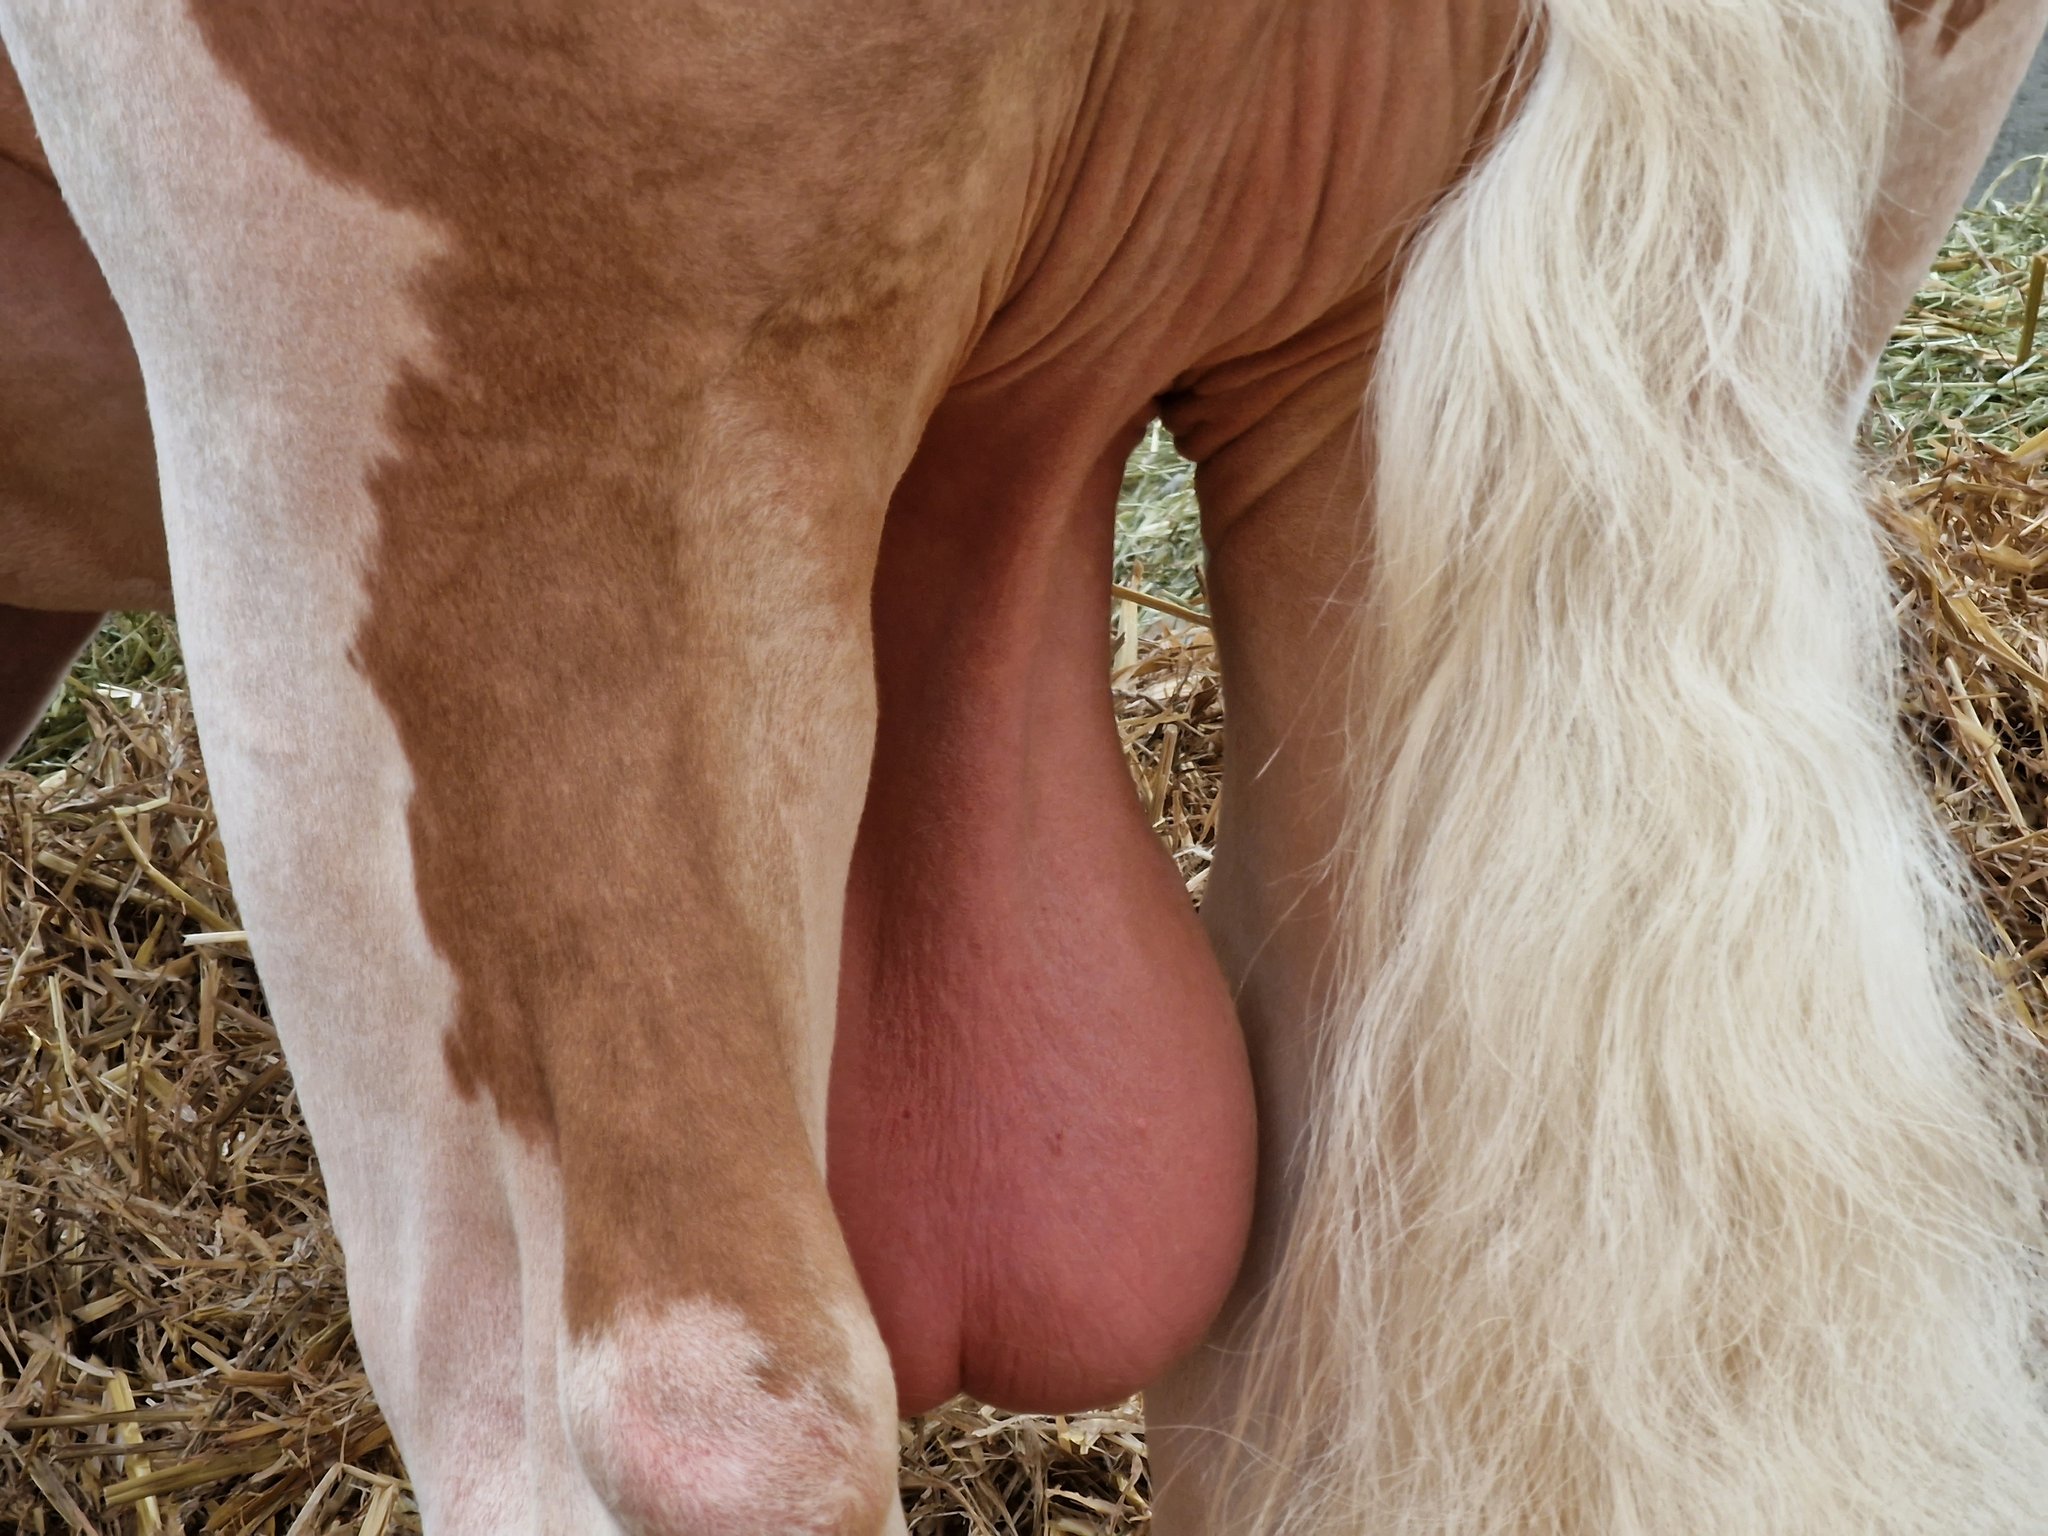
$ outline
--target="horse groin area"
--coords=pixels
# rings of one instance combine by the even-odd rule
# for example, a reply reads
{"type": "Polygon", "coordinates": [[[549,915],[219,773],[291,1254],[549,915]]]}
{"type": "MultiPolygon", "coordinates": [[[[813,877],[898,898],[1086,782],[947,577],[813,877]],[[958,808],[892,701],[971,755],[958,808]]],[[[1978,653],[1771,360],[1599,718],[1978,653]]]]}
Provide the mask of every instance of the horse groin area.
{"type": "MultiPolygon", "coordinates": [[[[169,621],[132,615],[112,622],[91,647],[44,725],[0,776],[0,1528],[7,1531],[392,1536],[419,1531],[408,1485],[356,1353],[322,1182],[239,922],[169,621]]],[[[2040,320],[2048,170],[2025,162],[1959,223],[1885,356],[1865,429],[1874,467],[1873,509],[1899,587],[1901,727],[1923,765],[1929,792],[1981,880],[1987,963],[2025,1025],[2048,1036],[2048,335],[2040,320]]],[[[1156,425],[1128,469],[1105,651],[1114,703],[1138,795],[1198,902],[1222,811],[1224,699],[1201,586],[1191,475],[1156,425]]],[[[902,1490],[913,1536],[1129,1536],[1149,1527],[1141,1404],[1067,1416],[1012,1416],[962,1400],[902,1428],[902,1490]]]]}

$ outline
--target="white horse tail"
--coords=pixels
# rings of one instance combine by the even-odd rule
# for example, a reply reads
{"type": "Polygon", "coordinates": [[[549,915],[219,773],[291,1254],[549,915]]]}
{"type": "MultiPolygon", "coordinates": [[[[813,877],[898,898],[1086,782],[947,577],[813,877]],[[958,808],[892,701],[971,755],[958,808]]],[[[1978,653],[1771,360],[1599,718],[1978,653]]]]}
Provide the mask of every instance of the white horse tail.
{"type": "Polygon", "coordinates": [[[1349,963],[1300,1159],[1300,1204],[1255,1330],[1258,1420],[1215,1529],[1281,1536],[2012,1536],[2048,1531],[2048,1436],[2035,1309],[2044,1206],[2016,1040],[1990,1019],[1967,896],[1900,741],[1891,594],[1844,411],[1854,279],[1890,124],[1900,57],[1886,0],[1541,0],[1539,50],[1513,121],[1417,237],[1376,383],[1376,562],[1357,655],[1356,817],[1346,836],[1349,963]]]}

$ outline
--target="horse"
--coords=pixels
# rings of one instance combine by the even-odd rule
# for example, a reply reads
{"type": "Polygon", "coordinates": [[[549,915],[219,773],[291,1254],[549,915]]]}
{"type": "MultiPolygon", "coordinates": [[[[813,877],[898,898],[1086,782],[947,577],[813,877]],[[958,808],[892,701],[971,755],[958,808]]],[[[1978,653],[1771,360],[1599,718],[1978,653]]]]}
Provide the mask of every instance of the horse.
{"type": "Polygon", "coordinates": [[[2048,1528],[2048,1412],[2040,1379],[2044,1186],[2027,1045],[1997,1014],[1962,883],[1893,725],[1897,644],[1854,431],[1871,372],[2045,25],[2048,0],[749,0],[518,0],[425,7],[370,0],[187,0],[119,9],[1,0],[0,738],[16,741],[103,609],[174,606],[238,895],[330,1191],[362,1354],[434,1535],[871,1536],[904,1529],[892,1479],[897,1416],[959,1392],[1050,1409],[1147,1392],[1159,1536],[1910,1536],[2048,1528]],[[1133,801],[1104,698],[1103,596],[1120,465],[1155,414],[1195,465],[1229,711],[1227,806],[1199,920],[1133,801]]]}

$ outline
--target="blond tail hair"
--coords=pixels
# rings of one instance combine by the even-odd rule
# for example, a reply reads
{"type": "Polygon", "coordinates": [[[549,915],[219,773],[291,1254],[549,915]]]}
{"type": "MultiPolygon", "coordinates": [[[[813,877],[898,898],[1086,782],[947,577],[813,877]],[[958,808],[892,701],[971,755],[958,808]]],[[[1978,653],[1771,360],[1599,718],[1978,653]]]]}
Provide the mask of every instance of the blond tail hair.
{"type": "Polygon", "coordinates": [[[1893,111],[1899,53],[1886,0],[1544,0],[1521,106],[1481,162],[1417,235],[1375,383],[1375,564],[1357,659],[1354,816],[1345,839],[1349,954],[1299,1165],[1300,1203],[1250,1337],[1257,1378],[1215,1529],[1262,1536],[2004,1536],[2048,1531],[2048,1414],[2036,1370],[2043,1199],[2017,1040],[1991,1024],[1967,897],[1896,729],[1893,601],[1842,402],[1855,276],[1893,111]]]}

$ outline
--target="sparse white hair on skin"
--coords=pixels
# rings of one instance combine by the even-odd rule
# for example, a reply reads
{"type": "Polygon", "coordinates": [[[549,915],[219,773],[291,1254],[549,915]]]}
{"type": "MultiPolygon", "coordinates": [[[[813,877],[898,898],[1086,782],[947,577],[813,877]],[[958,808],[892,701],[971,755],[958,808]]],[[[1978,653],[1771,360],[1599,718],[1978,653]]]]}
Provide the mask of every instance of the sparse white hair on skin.
{"type": "Polygon", "coordinates": [[[1891,118],[1899,52],[1885,0],[1547,0],[1523,106],[1475,170],[1418,235],[1375,384],[1376,562],[1357,655],[1356,815],[1344,841],[1348,956],[1299,1158],[1300,1202],[1251,1334],[1255,1378],[1217,1529],[1285,1536],[2003,1536],[2048,1531],[2048,1415],[2036,1366],[2043,1198],[2018,1040],[1996,1027],[1963,886],[1897,733],[1891,596],[1842,404],[1853,284],[1891,118]]]}
{"type": "Polygon", "coordinates": [[[674,1302],[658,1313],[615,1321],[606,1335],[579,1342],[563,1338],[563,1417],[596,1489],[634,1536],[846,1536],[867,1509],[876,1511],[871,1536],[899,1536],[907,1527],[893,1484],[895,1424],[886,1418],[849,1415],[849,1403],[888,1400],[889,1360],[870,1318],[847,1307],[833,1318],[847,1339],[859,1393],[836,1406],[816,1382],[800,1382],[780,1393],[762,1385],[773,1364],[773,1348],[736,1308],[706,1299],[674,1302]]]}

